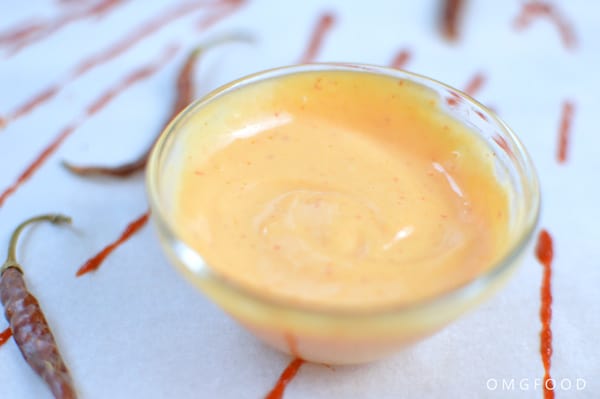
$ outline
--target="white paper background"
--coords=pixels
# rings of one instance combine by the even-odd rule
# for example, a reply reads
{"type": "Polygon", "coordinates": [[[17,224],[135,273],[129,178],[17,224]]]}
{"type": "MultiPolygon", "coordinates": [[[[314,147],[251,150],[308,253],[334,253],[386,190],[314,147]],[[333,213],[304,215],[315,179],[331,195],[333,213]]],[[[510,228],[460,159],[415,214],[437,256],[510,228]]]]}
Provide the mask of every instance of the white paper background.
{"type": "MultiPolygon", "coordinates": [[[[297,1],[253,0],[227,20],[200,34],[194,28],[196,15],[183,18],[136,45],[121,56],[68,85],[56,99],[0,132],[0,192],[10,185],[42,148],[101,92],[137,66],[157,57],[166,44],[177,40],[189,48],[200,41],[223,32],[245,30],[257,36],[256,45],[231,44],[214,49],[201,61],[195,77],[199,95],[231,80],[262,69],[297,62],[320,12],[331,9],[339,18],[326,40],[317,60],[388,64],[399,49],[409,47],[414,54],[406,68],[462,88],[478,70],[489,77],[477,98],[494,107],[522,139],[537,165],[543,188],[543,213],[541,222],[555,237],[552,377],[587,380],[586,390],[557,391],[557,398],[600,398],[600,351],[596,343],[600,329],[599,198],[598,179],[600,135],[598,129],[600,46],[600,2],[580,0],[560,3],[560,8],[575,26],[580,45],[573,53],[564,49],[555,27],[546,20],[536,20],[528,30],[517,34],[511,26],[522,2],[471,1],[464,20],[462,41],[455,45],[446,44],[437,33],[437,1],[297,1]],[[565,98],[576,102],[568,164],[558,165],[555,157],[561,108],[565,98]]],[[[30,287],[40,300],[83,398],[263,398],[290,359],[260,343],[234,323],[180,277],[164,259],[153,231],[147,227],[111,256],[99,272],[76,279],[74,273],[85,260],[118,235],[126,223],[147,209],[142,175],[126,181],[86,180],[70,176],[60,167],[60,160],[116,162],[128,159],[148,143],[167,117],[174,97],[174,78],[184,53],[154,77],[132,87],[78,129],[38,173],[0,208],[0,243],[6,244],[11,230],[19,221],[40,212],[59,211],[72,215],[76,226],[71,230],[39,225],[26,235],[20,253],[30,287]]],[[[531,254],[507,287],[486,304],[434,336],[386,360],[363,366],[329,368],[306,364],[288,388],[285,398],[542,398],[542,391],[532,385],[543,373],[539,352],[539,303],[542,269],[531,254]],[[515,390],[486,389],[488,379],[502,380],[516,379],[515,390]],[[526,379],[530,387],[518,389],[519,380],[526,379]]],[[[131,1],[104,17],[75,23],[11,58],[0,54],[0,115],[5,115],[33,94],[63,76],[82,59],[106,47],[176,1],[131,1]]],[[[0,398],[51,398],[46,388],[25,363],[12,340],[0,348],[0,398]]],[[[0,1],[0,29],[33,17],[50,17],[60,12],[56,1],[46,0],[0,1]]],[[[0,331],[8,325],[0,319],[0,331]]]]}

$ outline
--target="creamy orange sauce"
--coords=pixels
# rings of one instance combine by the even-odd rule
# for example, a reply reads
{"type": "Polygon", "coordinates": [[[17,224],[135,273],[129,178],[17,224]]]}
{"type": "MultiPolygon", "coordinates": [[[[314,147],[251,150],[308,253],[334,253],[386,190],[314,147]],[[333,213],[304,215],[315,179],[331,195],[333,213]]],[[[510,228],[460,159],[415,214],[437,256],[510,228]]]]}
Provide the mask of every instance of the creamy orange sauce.
{"type": "Polygon", "coordinates": [[[440,99],[427,89],[411,82],[364,72],[303,72],[256,83],[218,97],[189,117],[182,132],[182,168],[176,180],[175,225],[184,241],[199,252],[215,272],[243,287],[278,300],[327,308],[366,308],[403,305],[439,294],[474,278],[492,265],[504,251],[508,237],[508,194],[495,177],[492,152],[483,141],[440,109],[440,99]]]}

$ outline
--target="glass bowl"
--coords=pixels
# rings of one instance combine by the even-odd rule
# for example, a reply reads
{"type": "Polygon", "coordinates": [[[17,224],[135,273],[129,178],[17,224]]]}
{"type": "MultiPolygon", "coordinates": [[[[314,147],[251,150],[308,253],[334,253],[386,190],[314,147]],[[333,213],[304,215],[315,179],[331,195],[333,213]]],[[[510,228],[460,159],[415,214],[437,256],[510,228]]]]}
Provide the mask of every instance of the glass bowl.
{"type": "MultiPolygon", "coordinates": [[[[147,187],[154,225],[167,256],[183,275],[226,312],[262,340],[280,350],[310,361],[331,364],[351,364],[371,361],[387,355],[438,330],[494,293],[507,279],[516,268],[527,249],[537,223],[540,205],[540,192],[535,170],[525,148],[508,126],[497,117],[495,113],[467,95],[442,83],[426,77],[404,71],[376,66],[353,64],[307,64],[274,69],[248,76],[221,87],[189,106],[168,125],[154,147],[147,168],[147,187]],[[495,264],[465,284],[431,298],[408,305],[369,310],[334,310],[289,304],[248,290],[222,278],[203,261],[202,254],[198,253],[178,235],[172,216],[175,205],[175,177],[178,172],[177,160],[182,156],[178,140],[192,117],[205,106],[216,102],[223,96],[253,84],[294,74],[317,71],[347,71],[383,75],[410,81],[430,89],[439,99],[439,105],[442,110],[480,136],[495,155],[495,174],[507,189],[510,212],[508,249],[495,264]]],[[[222,110],[229,114],[235,110],[222,110]]]]}

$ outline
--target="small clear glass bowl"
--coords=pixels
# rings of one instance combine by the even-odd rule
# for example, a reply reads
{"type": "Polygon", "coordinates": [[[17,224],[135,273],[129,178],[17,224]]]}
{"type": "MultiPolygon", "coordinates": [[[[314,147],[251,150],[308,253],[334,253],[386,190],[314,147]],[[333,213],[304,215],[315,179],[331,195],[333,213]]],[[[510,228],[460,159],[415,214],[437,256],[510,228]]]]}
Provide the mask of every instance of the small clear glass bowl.
{"type": "Polygon", "coordinates": [[[153,149],[147,169],[147,187],[153,220],[163,247],[169,258],[183,275],[226,312],[261,339],[280,350],[310,361],[331,364],[347,364],[367,362],[383,357],[438,330],[487,298],[505,283],[527,250],[538,220],[540,205],[539,185],[533,165],[524,147],[508,126],[497,117],[495,113],[464,93],[432,79],[404,71],[376,66],[355,64],[307,64],[274,69],[248,76],[221,87],[186,108],[167,126],[153,149]],[[441,109],[455,119],[467,126],[484,140],[495,155],[497,176],[508,189],[510,212],[510,241],[505,252],[498,262],[467,283],[421,302],[385,309],[346,311],[336,311],[292,305],[255,293],[222,278],[203,261],[202,254],[198,253],[177,235],[172,216],[176,190],[173,186],[173,157],[182,156],[173,150],[182,130],[193,115],[207,105],[217,101],[222,96],[262,81],[281,78],[288,75],[316,71],[351,71],[369,74],[377,74],[410,81],[428,88],[439,96],[441,109]]]}

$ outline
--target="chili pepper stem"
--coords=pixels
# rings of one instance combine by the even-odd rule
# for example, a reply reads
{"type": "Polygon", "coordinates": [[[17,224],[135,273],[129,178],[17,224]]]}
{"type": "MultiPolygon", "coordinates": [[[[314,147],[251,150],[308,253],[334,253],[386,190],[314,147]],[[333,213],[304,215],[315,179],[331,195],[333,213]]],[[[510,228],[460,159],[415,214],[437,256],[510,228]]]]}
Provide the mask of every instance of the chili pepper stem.
{"type": "Polygon", "coordinates": [[[205,42],[200,44],[191,51],[190,56],[198,56],[204,51],[211,48],[224,43],[233,42],[238,42],[253,43],[255,40],[253,36],[250,33],[242,31],[232,32],[215,37],[205,42]]]}
{"type": "Polygon", "coordinates": [[[12,234],[9,245],[8,254],[6,260],[0,269],[0,276],[7,269],[12,267],[18,269],[22,274],[22,270],[16,259],[16,248],[19,237],[24,228],[33,223],[43,221],[47,221],[53,224],[71,223],[71,218],[67,216],[59,214],[47,214],[30,218],[19,224],[12,234]]]}

